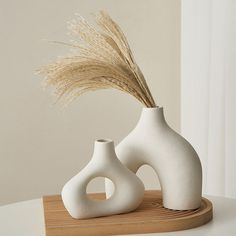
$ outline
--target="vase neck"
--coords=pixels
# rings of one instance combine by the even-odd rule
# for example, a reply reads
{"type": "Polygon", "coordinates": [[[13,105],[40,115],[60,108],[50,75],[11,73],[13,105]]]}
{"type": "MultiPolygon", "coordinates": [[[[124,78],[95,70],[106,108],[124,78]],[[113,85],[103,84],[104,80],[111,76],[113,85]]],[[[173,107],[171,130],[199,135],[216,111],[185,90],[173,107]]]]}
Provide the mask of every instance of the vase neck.
{"type": "Polygon", "coordinates": [[[163,107],[156,107],[152,108],[143,108],[141,115],[141,116],[136,127],[136,128],[140,127],[141,128],[145,127],[146,128],[158,128],[166,127],[167,125],[166,121],[164,116],[163,107]]]}
{"type": "Polygon", "coordinates": [[[98,139],[97,141],[96,139],[94,146],[93,159],[110,159],[116,157],[114,143],[112,140],[108,139],[98,139]]]}

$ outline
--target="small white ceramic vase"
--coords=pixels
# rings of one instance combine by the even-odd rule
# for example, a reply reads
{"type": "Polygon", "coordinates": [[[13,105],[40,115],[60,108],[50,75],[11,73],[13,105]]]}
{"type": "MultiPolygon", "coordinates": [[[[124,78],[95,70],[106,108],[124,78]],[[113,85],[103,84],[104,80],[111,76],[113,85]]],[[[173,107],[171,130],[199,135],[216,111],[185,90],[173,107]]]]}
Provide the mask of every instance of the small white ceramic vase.
{"type": "MultiPolygon", "coordinates": [[[[140,120],[135,128],[116,148],[116,152],[118,157],[122,163],[135,173],[144,164],[150,165],[155,171],[159,178],[161,187],[164,207],[176,210],[182,210],[195,209],[200,207],[202,190],[202,170],[199,158],[193,147],[181,136],[169,127],[165,120],[163,112],[163,108],[155,107],[157,108],[143,108],[140,120]]],[[[109,180],[106,180],[106,188],[107,198],[111,195],[113,188],[109,180]]]]}
{"type": "Polygon", "coordinates": [[[113,141],[109,140],[95,140],[94,152],[91,160],[84,169],[65,184],[61,193],[63,202],[65,207],[73,218],[80,219],[104,216],[129,212],[134,210],[139,206],[142,201],[144,193],[144,185],[140,179],[120,162],[116,155],[113,141]],[[110,179],[114,183],[115,191],[109,199],[99,201],[90,199],[86,192],[86,188],[89,182],[96,177],[105,177],[110,179]]]}

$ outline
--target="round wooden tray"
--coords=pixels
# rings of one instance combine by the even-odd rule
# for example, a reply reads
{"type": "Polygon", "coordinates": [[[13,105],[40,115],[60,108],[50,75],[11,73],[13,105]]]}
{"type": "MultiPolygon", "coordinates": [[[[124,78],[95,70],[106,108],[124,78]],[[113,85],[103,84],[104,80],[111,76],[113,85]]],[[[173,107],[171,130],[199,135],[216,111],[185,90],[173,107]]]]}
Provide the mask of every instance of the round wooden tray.
{"type": "Polygon", "coordinates": [[[163,207],[162,200],[161,191],[146,191],[143,203],[141,205],[136,211],[141,219],[144,215],[145,222],[150,222],[149,232],[165,232],[183,230],[192,228],[200,226],[210,221],[213,217],[213,209],[212,204],[207,198],[202,198],[202,200],[200,208],[193,210],[187,210],[183,211],[175,210],[171,210],[163,207]]]}
{"type": "MultiPolygon", "coordinates": [[[[63,205],[60,195],[54,196],[49,196],[43,197],[45,221],[45,225],[47,236],[60,236],[67,235],[65,236],[88,235],[110,235],[133,234],[163,232],[182,230],[188,229],[200,226],[210,221],[213,215],[212,205],[210,201],[205,198],[202,198],[202,202],[200,208],[193,210],[179,211],[167,209],[163,207],[161,193],[160,191],[145,191],[144,200],[137,210],[126,214],[115,215],[82,220],[76,220],[70,217],[63,205]]],[[[102,199],[106,198],[104,193],[98,193],[96,194],[92,194],[92,198],[102,199]]]]}

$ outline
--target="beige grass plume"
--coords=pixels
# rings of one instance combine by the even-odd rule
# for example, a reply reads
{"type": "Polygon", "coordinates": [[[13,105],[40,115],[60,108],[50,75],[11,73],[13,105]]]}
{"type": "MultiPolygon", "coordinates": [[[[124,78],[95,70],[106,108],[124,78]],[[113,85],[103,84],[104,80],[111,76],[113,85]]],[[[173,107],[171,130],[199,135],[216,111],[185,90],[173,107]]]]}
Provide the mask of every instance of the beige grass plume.
{"type": "Polygon", "coordinates": [[[69,23],[69,29],[72,36],[76,39],[70,44],[64,43],[75,49],[75,53],[57,60],[53,63],[42,67],[38,72],[40,74],[46,77],[45,84],[55,86],[56,90],[56,94],[66,102],[70,101],[86,92],[95,90],[112,88],[120,90],[133,96],[147,107],[154,107],[156,106],[145,79],[134,59],[130,48],[126,38],[120,28],[111,18],[107,13],[101,11],[96,16],[96,21],[99,27],[99,31],[87,23],[83,18],[79,16],[74,20],[69,23]]]}

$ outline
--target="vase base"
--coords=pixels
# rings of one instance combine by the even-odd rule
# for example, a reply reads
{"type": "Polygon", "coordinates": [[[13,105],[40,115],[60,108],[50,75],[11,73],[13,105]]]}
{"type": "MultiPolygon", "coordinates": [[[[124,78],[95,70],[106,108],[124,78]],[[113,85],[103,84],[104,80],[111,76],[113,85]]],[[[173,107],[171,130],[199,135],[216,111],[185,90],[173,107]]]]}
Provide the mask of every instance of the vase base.
{"type": "MultiPolygon", "coordinates": [[[[212,204],[207,198],[202,198],[202,200],[200,208],[193,210],[177,211],[164,208],[162,202],[161,191],[151,190],[145,192],[143,201],[139,207],[134,211],[129,213],[82,220],[77,220],[72,218],[65,209],[60,195],[48,196],[43,197],[44,212],[45,220],[46,236],[53,236],[98,235],[112,235],[133,234],[150,233],[175,231],[188,229],[200,226],[210,221],[213,216],[212,204]]],[[[92,198],[105,199],[105,193],[94,193],[92,198]]]]}

